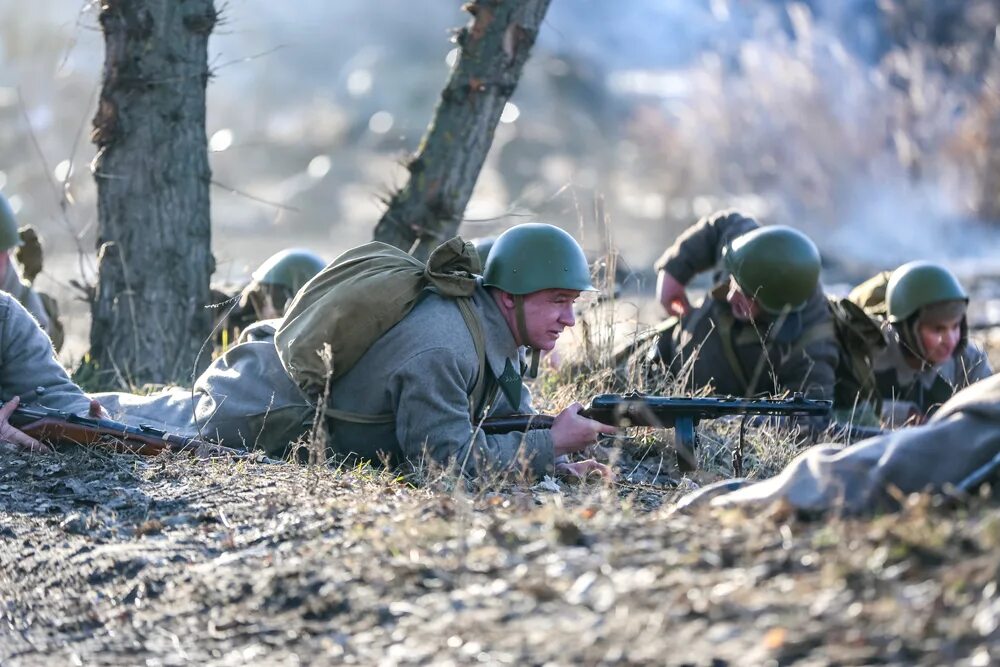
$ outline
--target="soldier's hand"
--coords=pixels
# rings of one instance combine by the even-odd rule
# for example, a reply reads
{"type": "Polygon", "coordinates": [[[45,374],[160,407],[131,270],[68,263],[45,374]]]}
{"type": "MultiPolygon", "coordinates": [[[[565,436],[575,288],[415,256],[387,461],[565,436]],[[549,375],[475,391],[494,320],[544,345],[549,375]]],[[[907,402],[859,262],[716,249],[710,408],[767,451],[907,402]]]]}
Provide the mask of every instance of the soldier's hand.
{"type": "Polygon", "coordinates": [[[15,396],[6,402],[0,409],[0,443],[12,445],[17,449],[36,452],[51,452],[52,449],[17,429],[9,423],[9,417],[19,404],[19,397],[15,396]]]}
{"type": "Polygon", "coordinates": [[[658,272],[656,293],[659,301],[668,315],[677,316],[686,315],[692,308],[686,293],[685,286],[664,270],[658,272]]]}
{"type": "Polygon", "coordinates": [[[578,414],[583,408],[582,403],[576,402],[563,410],[555,417],[551,430],[555,456],[577,452],[595,443],[601,434],[614,434],[618,430],[613,426],[604,424],[578,414]]]}
{"type": "Polygon", "coordinates": [[[555,472],[560,475],[579,480],[585,480],[592,477],[609,481],[614,479],[614,473],[610,467],[593,459],[576,462],[559,462],[555,464],[555,472]]]}

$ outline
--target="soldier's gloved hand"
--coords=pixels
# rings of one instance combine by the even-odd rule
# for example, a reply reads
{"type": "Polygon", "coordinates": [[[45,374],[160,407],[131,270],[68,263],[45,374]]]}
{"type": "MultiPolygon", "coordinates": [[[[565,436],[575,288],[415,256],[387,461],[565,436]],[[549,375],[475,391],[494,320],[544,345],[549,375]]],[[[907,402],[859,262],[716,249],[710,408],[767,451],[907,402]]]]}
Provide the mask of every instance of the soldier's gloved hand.
{"type": "Polygon", "coordinates": [[[35,452],[51,452],[52,449],[17,429],[8,422],[10,416],[19,404],[19,397],[15,396],[6,402],[0,409],[0,443],[11,445],[16,449],[35,452]]]}
{"type": "Polygon", "coordinates": [[[664,269],[658,272],[656,293],[659,301],[668,315],[677,316],[683,316],[690,312],[692,307],[688,299],[684,285],[678,281],[664,269]]]}
{"type": "Polygon", "coordinates": [[[554,467],[556,474],[580,480],[585,480],[592,476],[609,481],[614,479],[614,472],[610,467],[593,459],[576,462],[557,462],[554,467]]]}
{"type": "Polygon", "coordinates": [[[615,427],[584,417],[579,414],[583,407],[582,403],[576,402],[566,408],[557,415],[550,430],[554,448],[554,456],[558,456],[579,451],[595,443],[601,434],[613,434],[618,431],[615,427]]]}

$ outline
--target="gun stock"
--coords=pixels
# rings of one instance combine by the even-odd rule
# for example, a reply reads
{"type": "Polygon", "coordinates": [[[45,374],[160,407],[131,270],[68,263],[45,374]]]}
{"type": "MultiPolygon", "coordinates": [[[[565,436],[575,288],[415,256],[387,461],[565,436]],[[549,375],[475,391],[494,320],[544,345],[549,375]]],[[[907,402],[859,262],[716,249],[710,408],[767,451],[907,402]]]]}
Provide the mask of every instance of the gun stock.
{"type": "Polygon", "coordinates": [[[191,438],[147,426],[134,427],[114,420],[84,417],[70,413],[39,407],[19,407],[11,414],[10,423],[23,432],[41,442],[52,445],[71,444],[102,447],[116,452],[155,456],[165,451],[193,454],[201,458],[221,457],[247,459],[264,462],[274,462],[260,454],[224,446],[195,438],[191,438]]]}

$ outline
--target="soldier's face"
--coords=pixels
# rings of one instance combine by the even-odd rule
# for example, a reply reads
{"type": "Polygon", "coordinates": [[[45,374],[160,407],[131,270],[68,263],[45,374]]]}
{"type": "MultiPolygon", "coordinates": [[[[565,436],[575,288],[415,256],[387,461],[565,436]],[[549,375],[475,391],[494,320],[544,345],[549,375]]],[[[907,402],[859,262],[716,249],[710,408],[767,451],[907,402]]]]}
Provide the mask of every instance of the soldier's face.
{"type": "Polygon", "coordinates": [[[580,294],[579,290],[545,289],[524,296],[525,329],[528,337],[528,341],[518,341],[521,345],[525,345],[541,350],[549,351],[553,349],[558,338],[564,329],[575,325],[573,306],[580,294]]]}
{"type": "Polygon", "coordinates": [[[734,317],[738,320],[743,321],[752,321],[760,315],[761,310],[758,302],[754,299],[746,295],[739,286],[734,278],[730,276],[730,284],[726,299],[730,306],[734,317]]]}
{"type": "Polygon", "coordinates": [[[952,319],[926,322],[918,322],[916,330],[927,361],[933,364],[939,364],[945,362],[953,355],[961,336],[961,327],[962,317],[952,319]]]}

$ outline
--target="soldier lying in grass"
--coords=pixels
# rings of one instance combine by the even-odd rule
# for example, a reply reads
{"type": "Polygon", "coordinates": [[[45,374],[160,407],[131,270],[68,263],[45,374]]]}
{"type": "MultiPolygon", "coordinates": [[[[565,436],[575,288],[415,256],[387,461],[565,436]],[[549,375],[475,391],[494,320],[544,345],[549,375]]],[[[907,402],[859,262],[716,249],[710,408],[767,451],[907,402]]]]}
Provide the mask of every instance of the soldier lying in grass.
{"type": "MultiPolygon", "coordinates": [[[[513,227],[498,238],[481,277],[473,275],[481,268],[472,247],[455,238],[432,254],[427,267],[417,263],[416,274],[440,281],[440,289],[418,289],[411,309],[349,361],[338,352],[331,363],[332,382],[322,372],[312,385],[292,378],[299,361],[279,358],[273,323],[256,326],[197,380],[192,392],[179,390],[148,397],[114,394],[99,397],[117,419],[135,424],[145,423],[184,435],[200,434],[229,445],[256,447],[279,456],[290,443],[309,434],[320,420],[328,436],[324,444],[332,454],[394,464],[425,461],[476,475],[523,472],[536,477],[556,471],[577,475],[610,470],[594,461],[566,463],[562,456],[581,451],[615,428],[580,416],[578,403],[560,412],[551,430],[487,435],[477,427],[480,417],[531,411],[531,395],[522,382],[522,349],[551,350],[563,330],[574,325],[573,303],[582,291],[593,289],[584,252],[569,234],[549,224],[526,224],[513,227]],[[442,293],[457,289],[462,295],[442,293]]],[[[375,280],[363,293],[364,301],[341,330],[345,337],[381,318],[372,313],[395,296],[393,283],[383,284],[387,271],[410,272],[416,260],[384,244],[370,244],[344,254],[309,284],[321,291],[327,277],[334,288],[346,281],[334,279],[340,269],[384,260],[388,269],[351,274],[351,280],[375,280]]],[[[278,339],[304,319],[320,323],[344,306],[307,309],[308,295],[300,294],[292,310],[278,329],[278,339]]],[[[318,345],[307,345],[308,363],[315,363],[318,345]]],[[[301,338],[313,334],[306,326],[301,338]]]]}

